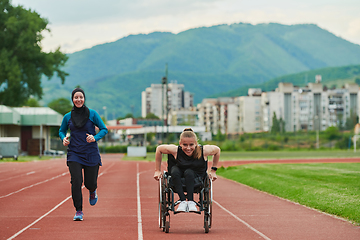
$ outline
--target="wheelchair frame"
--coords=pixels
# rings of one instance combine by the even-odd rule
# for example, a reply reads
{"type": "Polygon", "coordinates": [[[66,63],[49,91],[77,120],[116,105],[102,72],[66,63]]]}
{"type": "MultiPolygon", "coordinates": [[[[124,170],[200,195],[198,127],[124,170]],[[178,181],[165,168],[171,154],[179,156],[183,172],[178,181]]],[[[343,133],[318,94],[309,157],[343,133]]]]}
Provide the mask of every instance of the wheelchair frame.
{"type": "MultiPolygon", "coordinates": [[[[175,206],[179,204],[181,200],[174,201],[174,194],[175,192],[172,186],[170,186],[170,179],[171,177],[168,172],[164,172],[163,176],[159,179],[159,226],[164,232],[169,233],[170,223],[170,214],[171,210],[174,214],[180,213],[175,210],[175,206]]],[[[205,233],[208,233],[212,225],[212,204],[213,200],[212,181],[207,174],[201,187],[195,187],[194,194],[196,193],[199,195],[199,199],[196,203],[200,210],[194,213],[201,214],[202,210],[204,213],[204,225],[205,233]]]]}

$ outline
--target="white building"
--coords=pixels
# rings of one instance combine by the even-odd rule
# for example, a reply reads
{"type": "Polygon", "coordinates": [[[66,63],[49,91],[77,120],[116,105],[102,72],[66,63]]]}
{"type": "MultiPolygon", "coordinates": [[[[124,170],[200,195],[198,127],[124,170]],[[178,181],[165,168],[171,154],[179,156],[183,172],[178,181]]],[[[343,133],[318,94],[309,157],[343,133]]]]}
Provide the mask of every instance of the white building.
{"type": "Polygon", "coordinates": [[[243,96],[239,97],[235,100],[238,106],[238,133],[245,132],[251,132],[262,131],[261,123],[262,119],[262,114],[263,114],[262,110],[261,101],[261,89],[256,89],[250,88],[248,91],[248,96],[243,96]]]}
{"type": "MultiPolygon", "coordinates": [[[[174,83],[168,84],[169,121],[172,126],[187,124],[199,126],[204,126],[207,133],[217,134],[219,130],[223,134],[238,134],[244,132],[271,131],[272,123],[274,114],[285,123],[285,131],[290,132],[301,130],[325,130],[330,126],[334,126],[345,125],[347,119],[354,115],[358,116],[360,112],[360,100],[359,96],[360,90],[358,85],[350,82],[340,89],[328,89],[321,84],[321,80],[318,75],[316,81],[304,87],[299,87],[295,86],[291,83],[279,83],[277,88],[273,91],[263,92],[259,89],[255,89],[249,88],[247,96],[233,97],[208,98],[199,103],[195,109],[193,106],[193,98],[192,94],[183,91],[185,85],[174,83]]],[[[164,116],[165,112],[162,109],[162,84],[152,84],[151,88],[147,88],[142,94],[142,117],[151,112],[158,116],[164,116]]]]}
{"type": "Polygon", "coordinates": [[[178,110],[174,110],[170,111],[169,118],[169,122],[171,126],[180,126],[189,125],[196,126],[200,126],[198,117],[198,113],[197,109],[193,107],[188,107],[190,108],[183,108],[178,110]]]}
{"type": "Polygon", "coordinates": [[[206,98],[197,106],[199,123],[205,127],[206,132],[214,133],[215,134],[217,133],[218,125],[218,121],[217,119],[218,113],[216,105],[217,103],[217,99],[214,99],[206,98]]]}
{"type": "Polygon", "coordinates": [[[199,124],[203,124],[208,132],[215,134],[217,134],[219,130],[223,134],[229,134],[234,132],[237,128],[237,118],[238,112],[236,103],[234,101],[235,98],[229,97],[222,97],[224,98],[210,99],[203,99],[202,103],[198,104],[197,108],[198,112],[199,124]]]}
{"type": "Polygon", "coordinates": [[[159,117],[163,116],[163,85],[161,84],[151,84],[151,87],[147,88],[142,93],[141,100],[142,98],[142,117],[146,117],[147,114],[152,113],[159,117]]]}
{"type": "Polygon", "coordinates": [[[312,130],[325,130],[330,126],[337,126],[340,124],[345,125],[346,120],[353,114],[359,114],[358,93],[360,88],[355,84],[346,84],[344,88],[340,89],[323,89],[323,85],[319,82],[315,83],[310,83],[305,87],[297,87],[290,83],[279,83],[279,87],[275,91],[262,93],[262,98],[261,103],[263,116],[262,119],[262,130],[267,131],[271,131],[272,119],[275,113],[278,119],[282,118],[285,122],[285,131],[312,130]]]}
{"type": "Polygon", "coordinates": [[[165,116],[171,112],[169,111],[175,110],[179,110],[183,108],[188,108],[193,107],[193,94],[184,91],[184,84],[177,84],[176,82],[168,83],[166,91],[166,85],[160,84],[151,84],[151,87],[147,88],[142,93],[142,117],[146,117],[147,114],[152,113],[162,119],[166,119],[169,117],[165,116]],[[168,105],[168,109],[166,109],[166,104],[168,105]],[[166,99],[166,95],[167,97],[167,102],[166,99]]]}

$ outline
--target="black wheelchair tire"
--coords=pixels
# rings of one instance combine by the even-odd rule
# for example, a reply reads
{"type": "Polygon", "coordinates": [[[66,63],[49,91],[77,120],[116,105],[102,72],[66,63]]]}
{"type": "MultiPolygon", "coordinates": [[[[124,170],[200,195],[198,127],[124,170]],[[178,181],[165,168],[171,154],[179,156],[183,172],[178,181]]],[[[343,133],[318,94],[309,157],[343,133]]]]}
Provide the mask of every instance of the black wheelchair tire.
{"type": "Polygon", "coordinates": [[[209,231],[210,226],[209,225],[209,221],[208,220],[210,219],[207,219],[207,221],[206,219],[204,223],[205,233],[208,233],[209,231]]]}
{"type": "Polygon", "coordinates": [[[166,201],[165,196],[165,186],[163,178],[160,178],[159,181],[159,227],[164,229],[165,225],[165,205],[166,201]]]}
{"type": "Polygon", "coordinates": [[[164,230],[165,228],[165,233],[169,233],[170,223],[169,221],[165,221],[165,225],[164,230]]]}

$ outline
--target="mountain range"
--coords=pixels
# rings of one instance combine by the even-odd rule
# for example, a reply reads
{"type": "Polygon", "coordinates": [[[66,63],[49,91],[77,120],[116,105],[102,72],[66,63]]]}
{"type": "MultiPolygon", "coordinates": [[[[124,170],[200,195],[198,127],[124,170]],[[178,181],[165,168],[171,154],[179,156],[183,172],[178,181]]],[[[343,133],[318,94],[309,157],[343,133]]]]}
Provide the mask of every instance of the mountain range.
{"type": "Polygon", "coordinates": [[[167,64],[169,82],[175,81],[185,85],[185,90],[193,93],[195,103],[199,103],[203,98],[219,95],[232,95],[236,89],[246,88],[250,85],[256,85],[261,86],[267,82],[277,78],[311,70],[360,64],[360,46],[347,41],[313,24],[284,25],[275,23],[251,25],[246,23],[228,24],[191,29],[175,34],[167,32],[155,32],[148,34],[129,35],[114,42],[98,45],[91,48],[70,54],[64,70],[70,74],[63,85],[56,79],[49,80],[43,79],[43,86],[44,96],[42,101],[45,105],[52,100],[62,97],[69,98],[72,89],[79,84],[86,92],[86,105],[104,115],[104,105],[107,110],[107,119],[113,119],[132,112],[136,116],[140,116],[141,110],[141,92],[154,83],[161,83],[161,79],[165,74],[165,65],[167,64]]]}

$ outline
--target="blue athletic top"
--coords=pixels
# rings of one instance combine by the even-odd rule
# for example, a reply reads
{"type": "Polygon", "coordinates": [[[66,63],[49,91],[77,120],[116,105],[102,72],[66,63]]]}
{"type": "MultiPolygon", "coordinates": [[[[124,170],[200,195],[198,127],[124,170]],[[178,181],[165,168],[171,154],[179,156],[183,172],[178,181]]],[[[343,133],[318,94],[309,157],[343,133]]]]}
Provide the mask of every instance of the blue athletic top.
{"type": "Polygon", "coordinates": [[[76,128],[71,120],[71,112],[67,113],[63,118],[62,123],[59,130],[59,137],[63,140],[66,136],[67,130],[70,129],[70,143],[67,150],[67,161],[75,161],[81,164],[89,166],[102,165],[99,151],[97,141],[106,135],[108,131],[104,123],[98,114],[95,110],[89,109],[90,112],[88,122],[81,128],[76,128]],[[90,134],[94,136],[96,142],[88,143],[86,140],[87,135],[85,134],[90,134]],[[100,130],[96,135],[95,129],[96,125],[100,130]]]}

